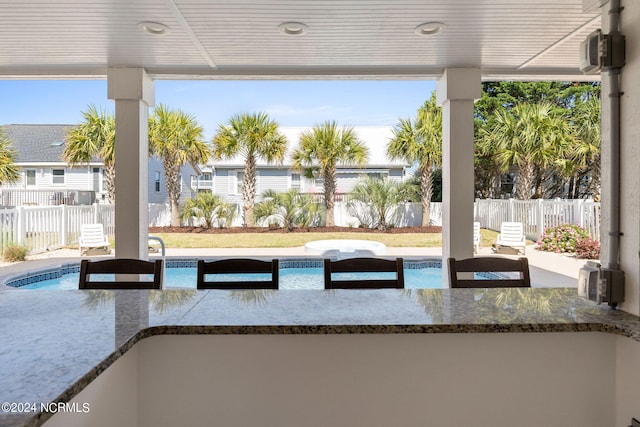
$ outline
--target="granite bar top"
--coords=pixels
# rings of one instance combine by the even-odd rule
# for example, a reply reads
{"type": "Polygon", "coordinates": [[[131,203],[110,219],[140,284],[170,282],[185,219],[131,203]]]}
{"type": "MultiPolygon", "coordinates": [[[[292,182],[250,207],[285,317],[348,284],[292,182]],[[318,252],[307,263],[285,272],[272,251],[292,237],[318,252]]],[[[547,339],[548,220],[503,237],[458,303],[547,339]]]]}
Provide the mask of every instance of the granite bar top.
{"type": "MultiPolygon", "coordinates": [[[[379,290],[198,291],[194,290],[136,291],[36,291],[20,290],[0,292],[0,402],[31,403],[67,402],[141,339],[159,334],[341,334],[567,332],[592,331],[619,334],[640,342],[640,318],[578,297],[575,288],[543,288],[539,289],[455,289],[379,290]]],[[[38,412],[8,413],[4,409],[0,411],[0,426],[40,426],[51,414],[38,412]]]]}

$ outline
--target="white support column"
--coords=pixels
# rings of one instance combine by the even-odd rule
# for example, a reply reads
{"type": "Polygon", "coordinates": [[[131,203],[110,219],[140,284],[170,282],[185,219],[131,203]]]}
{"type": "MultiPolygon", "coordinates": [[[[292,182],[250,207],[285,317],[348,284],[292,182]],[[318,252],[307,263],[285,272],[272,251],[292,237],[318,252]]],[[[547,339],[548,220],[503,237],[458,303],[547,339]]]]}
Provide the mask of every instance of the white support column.
{"type": "Polygon", "coordinates": [[[481,69],[469,68],[448,68],[437,82],[437,103],[442,106],[443,144],[443,203],[442,207],[443,239],[443,279],[444,287],[448,287],[448,269],[445,262],[448,257],[463,258],[473,257],[474,171],[474,101],[481,96],[481,69]]]}
{"type": "Polygon", "coordinates": [[[148,254],[148,107],[154,106],[154,84],[143,68],[109,68],[108,73],[108,98],[115,100],[116,135],[115,140],[116,174],[115,187],[116,191],[115,214],[115,241],[117,257],[147,259],[148,254]]]}
{"type": "MultiPolygon", "coordinates": [[[[601,124],[601,172],[602,203],[601,220],[601,255],[600,260],[603,266],[618,262],[625,275],[625,300],[618,308],[636,315],[640,315],[640,214],[640,167],[640,145],[637,140],[640,133],[640,72],[640,27],[640,2],[632,0],[622,0],[620,4],[623,8],[620,21],[621,31],[626,37],[626,62],[621,71],[622,75],[619,90],[623,92],[620,101],[620,164],[617,168],[612,160],[613,147],[610,97],[615,92],[605,71],[602,76],[601,99],[602,103],[601,124]],[[613,215],[619,215],[619,229],[623,234],[619,239],[619,253],[618,260],[610,258],[611,245],[615,243],[608,234],[612,229],[613,215]],[[619,182],[619,207],[612,206],[612,199],[616,198],[611,185],[615,173],[620,173],[619,182]]],[[[602,30],[606,35],[611,31],[609,15],[610,3],[601,7],[602,17],[602,30]]]]}

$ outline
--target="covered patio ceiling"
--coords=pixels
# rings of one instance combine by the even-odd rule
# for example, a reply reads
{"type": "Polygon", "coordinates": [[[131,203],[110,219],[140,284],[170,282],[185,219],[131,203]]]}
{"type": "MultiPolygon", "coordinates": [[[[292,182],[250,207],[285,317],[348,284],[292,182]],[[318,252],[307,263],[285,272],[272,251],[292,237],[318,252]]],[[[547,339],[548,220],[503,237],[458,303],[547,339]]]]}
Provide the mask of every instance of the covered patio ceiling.
{"type": "Polygon", "coordinates": [[[481,68],[484,80],[515,79],[596,80],[600,75],[585,75],[579,71],[579,45],[585,36],[600,26],[600,0],[281,0],[67,0],[63,2],[46,0],[0,0],[0,78],[105,78],[109,67],[141,67],[154,79],[254,79],[347,78],[408,79],[437,78],[449,67],[481,68]],[[161,35],[161,26],[146,24],[151,33],[144,31],[145,22],[164,24],[167,31],[161,35]],[[441,30],[435,34],[430,34],[435,27],[441,30]]]}

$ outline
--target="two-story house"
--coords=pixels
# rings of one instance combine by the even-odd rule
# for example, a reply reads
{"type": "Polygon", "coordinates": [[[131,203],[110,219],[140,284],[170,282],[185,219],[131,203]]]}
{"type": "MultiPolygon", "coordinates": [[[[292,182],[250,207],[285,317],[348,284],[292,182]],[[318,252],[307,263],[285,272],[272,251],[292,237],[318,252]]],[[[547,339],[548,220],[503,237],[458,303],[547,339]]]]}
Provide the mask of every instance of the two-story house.
{"type": "MultiPolygon", "coordinates": [[[[392,126],[358,126],[353,128],[357,135],[367,146],[369,150],[369,155],[367,163],[364,167],[358,167],[354,165],[338,165],[337,172],[337,188],[338,198],[341,194],[349,193],[363,175],[375,176],[400,181],[404,180],[411,176],[408,170],[410,166],[407,162],[386,159],[386,147],[392,137],[392,126]]],[[[300,133],[311,128],[307,127],[281,127],[280,131],[284,134],[289,142],[287,157],[281,164],[269,164],[262,159],[258,159],[257,168],[257,194],[259,199],[260,194],[266,190],[285,191],[295,187],[304,193],[323,193],[323,184],[321,178],[307,178],[292,168],[291,154],[298,145],[300,133]]],[[[241,155],[233,158],[213,161],[202,167],[202,175],[192,178],[192,188],[212,190],[216,194],[222,195],[235,202],[241,203],[244,159],[241,155]]]]}
{"type": "MultiPolygon", "coordinates": [[[[18,181],[0,186],[3,193],[3,205],[34,204],[62,204],[93,203],[93,196],[83,196],[87,192],[94,192],[96,202],[107,202],[107,191],[102,160],[97,159],[87,164],[70,165],[61,158],[65,148],[65,135],[73,125],[43,124],[10,124],[2,127],[11,140],[16,154],[15,162],[21,173],[18,181]],[[41,192],[40,198],[32,196],[41,192]],[[85,192],[80,197],[77,191],[85,192]]],[[[410,165],[401,161],[391,161],[386,158],[386,146],[392,136],[392,128],[388,126],[364,126],[355,128],[356,134],[368,146],[369,154],[366,166],[338,165],[337,196],[350,192],[362,175],[370,175],[401,181],[411,175],[407,171],[410,165]]],[[[199,191],[211,191],[241,205],[244,157],[238,156],[230,159],[216,160],[200,166],[200,170],[195,170],[188,164],[182,168],[182,201],[192,197],[199,191]]],[[[298,171],[292,169],[291,154],[297,145],[300,133],[310,128],[302,127],[282,127],[281,131],[289,142],[287,158],[280,164],[269,164],[259,158],[257,172],[257,199],[264,190],[286,191],[294,187],[305,193],[323,193],[322,179],[316,178],[306,178],[298,171]]],[[[149,157],[148,191],[149,203],[159,204],[168,203],[162,160],[155,157],[149,157]]]]}
{"type": "MultiPolygon", "coordinates": [[[[63,160],[66,133],[75,125],[51,124],[10,124],[2,126],[6,135],[11,141],[16,154],[15,163],[19,169],[20,177],[15,183],[6,183],[0,186],[2,193],[2,205],[45,204],[87,204],[95,202],[106,203],[108,198],[103,163],[100,159],[95,159],[87,164],[70,165],[63,160]]],[[[161,160],[155,157],[149,157],[149,203],[161,204],[168,202],[168,195],[166,190],[163,166],[161,160]]],[[[187,164],[182,172],[183,186],[182,199],[189,199],[192,195],[187,179],[198,174],[187,164]]]]}

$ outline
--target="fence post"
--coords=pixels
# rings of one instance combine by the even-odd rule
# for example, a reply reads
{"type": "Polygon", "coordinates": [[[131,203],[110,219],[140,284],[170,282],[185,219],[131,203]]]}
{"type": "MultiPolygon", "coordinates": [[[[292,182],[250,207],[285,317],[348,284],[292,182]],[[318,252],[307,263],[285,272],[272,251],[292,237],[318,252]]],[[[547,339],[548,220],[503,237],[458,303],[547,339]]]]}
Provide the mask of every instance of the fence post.
{"type": "Polygon", "coordinates": [[[97,202],[93,204],[93,223],[99,223],[99,217],[98,204],[97,202]]]}
{"type": "Polygon", "coordinates": [[[578,225],[583,228],[584,228],[584,199],[577,199],[575,200],[574,201],[574,209],[577,210],[577,215],[578,225]]]}
{"type": "Polygon", "coordinates": [[[480,221],[479,216],[479,200],[477,197],[474,201],[474,221],[480,221]]]}
{"type": "Polygon", "coordinates": [[[16,243],[19,245],[24,245],[26,241],[26,219],[25,210],[23,206],[18,206],[17,208],[18,218],[18,222],[17,239],[16,243]]]}
{"type": "Polygon", "coordinates": [[[515,203],[513,198],[510,198],[509,201],[508,217],[507,220],[509,222],[513,222],[514,220],[514,207],[515,203]]]}
{"type": "Polygon", "coordinates": [[[545,226],[544,211],[544,200],[542,199],[538,199],[537,209],[538,221],[538,239],[543,234],[546,228],[545,226]]]}
{"type": "Polygon", "coordinates": [[[60,223],[61,223],[59,228],[60,232],[60,245],[65,246],[67,243],[67,222],[68,222],[67,218],[69,214],[67,210],[67,205],[60,205],[60,223]]]}

